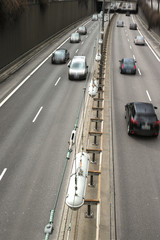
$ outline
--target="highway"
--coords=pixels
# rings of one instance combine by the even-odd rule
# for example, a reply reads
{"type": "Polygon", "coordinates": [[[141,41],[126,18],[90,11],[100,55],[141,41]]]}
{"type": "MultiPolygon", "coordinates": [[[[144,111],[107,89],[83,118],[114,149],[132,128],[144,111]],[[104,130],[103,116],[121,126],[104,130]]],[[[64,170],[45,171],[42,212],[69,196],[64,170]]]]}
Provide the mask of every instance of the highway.
{"type": "MultiPolygon", "coordinates": [[[[27,64],[19,71],[14,74],[9,80],[2,84],[2,90],[5,89],[5,93],[0,102],[0,113],[1,117],[0,126],[0,211],[0,239],[25,240],[35,240],[44,239],[44,228],[49,220],[50,211],[54,205],[61,180],[68,148],[68,141],[75,124],[83,91],[85,85],[85,81],[72,81],[68,80],[68,69],[67,64],[59,65],[51,65],[51,53],[59,46],[69,49],[71,59],[75,55],[86,55],[89,68],[89,72],[93,71],[92,67],[96,52],[95,47],[98,43],[98,39],[100,28],[98,21],[94,22],[89,19],[85,24],[88,31],[87,35],[82,36],[82,41],[77,44],[69,43],[69,36],[52,46],[47,50],[50,54],[37,65],[37,59],[32,59],[32,68],[27,64]]],[[[61,195],[55,215],[54,224],[54,234],[52,238],[56,239],[59,228],[59,224],[67,187],[64,181],[61,195]]],[[[69,179],[67,174],[64,179],[69,179]]]]}
{"type": "Polygon", "coordinates": [[[136,101],[140,101],[151,102],[158,107],[157,114],[160,120],[160,96],[159,91],[160,87],[159,74],[160,60],[158,56],[154,54],[152,49],[147,44],[144,46],[136,46],[133,42],[135,36],[142,34],[141,29],[135,30],[129,30],[129,23],[136,21],[136,16],[131,15],[130,17],[121,14],[116,18],[124,20],[124,28],[118,28],[115,23],[113,30],[112,59],[111,69],[112,77],[112,122],[114,162],[115,182],[116,232],[118,240],[143,240],[160,239],[160,193],[159,189],[160,181],[160,146],[160,137],[156,138],[149,138],[134,136],[128,136],[127,131],[127,125],[125,119],[124,105],[129,102],[136,101]],[[136,75],[125,75],[120,74],[119,65],[119,60],[124,57],[132,57],[136,59],[137,71],[136,75]]]}

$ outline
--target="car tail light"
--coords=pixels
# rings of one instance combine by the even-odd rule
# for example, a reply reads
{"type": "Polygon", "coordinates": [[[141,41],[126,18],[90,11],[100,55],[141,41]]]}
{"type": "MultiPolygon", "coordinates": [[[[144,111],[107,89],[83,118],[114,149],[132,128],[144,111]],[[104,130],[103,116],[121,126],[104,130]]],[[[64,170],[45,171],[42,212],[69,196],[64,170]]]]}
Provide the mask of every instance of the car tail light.
{"type": "Polygon", "coordinates": [[[136,65],[134,65],[134,69],[136,69],[136,65]]]}
{"type": "Polygon", "coordinates": [[[155,126],[158,126],[160,123],[159,119],[158,121],[155,121],[155,126]]]}
{"type": "Polygon", "coordinates": [[[124,69],[124,64],[122,64],[122,69],[124,69]]]}
{"type": "Polygon", "coordinates": [[[138,121],[132,117],[131,118],[131,123],[136,125],[137,123],[138,125],[138,121]]]}

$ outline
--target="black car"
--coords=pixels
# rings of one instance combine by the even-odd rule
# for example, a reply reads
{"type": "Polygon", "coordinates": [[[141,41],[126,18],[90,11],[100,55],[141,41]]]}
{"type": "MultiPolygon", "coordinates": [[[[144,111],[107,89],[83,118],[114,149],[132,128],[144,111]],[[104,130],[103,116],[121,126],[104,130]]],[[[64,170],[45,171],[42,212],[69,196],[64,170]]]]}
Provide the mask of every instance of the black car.
{"type": "Polygon", "coordinates": [[[128,135],[132,135],[136,134],[144,136],[153,136],[157,137],[159,133],[159,127],[160,121],[159,121],[155,112],[156,107],[153,106],[152,103],[140,102],[132,102],[125,105],[125,116],[127,123],[127,127],[128,135]]]}
{"type": "Polygon", "coordinates": [[[57,49],[52,55],[51,59],[51,63],[53,64],[55,63],[59,64],[62,63],[66,63],[69,59],[69,53],[67,49],[57,49]]]}
{"type": "Polygon", "coordinates": [[[120,72],[121,74],[125,73],[132,74],[136,74],[136,64],[135,66],[136,61],[132,58],[124,58],[120,60],[119,59],[120,65],[120,72]]]}
{"type": "Polygon", "coordinates": [[[126,16],[130,16],[130,11],[127,11],[126,14],[126,16]]]}
{"type": "Polygon", "coordinates": [[[130,23],[129,29],[132,30],[137,30],[137,24],[135,23],[130,23]]]}

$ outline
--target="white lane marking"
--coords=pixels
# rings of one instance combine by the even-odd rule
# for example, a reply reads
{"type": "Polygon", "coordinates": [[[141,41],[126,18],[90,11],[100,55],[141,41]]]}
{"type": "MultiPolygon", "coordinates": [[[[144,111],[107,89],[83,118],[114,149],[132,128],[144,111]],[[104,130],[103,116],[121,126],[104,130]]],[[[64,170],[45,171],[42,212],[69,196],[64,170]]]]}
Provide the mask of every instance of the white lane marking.
{"type": "Polygon", "coordinates": [[[128,41],[129,43],[129,39],[127,39],[128,41]]]}
{"type": "Polygon", "coordinates": [[[139,75],[142,75],[140,69],[138,68],[139,75]]]}
{"type": "Polygon", "coordinates": [[[55,87],[57,85],[61,78],[62,77],[59,77],[55,84],[55,87]]]}
{"type": "Polygon", "coordinates": [[[79,50],[78,48],[76,51],[76,54],[79,50]]]}
{"type": "Polygon", "coordinates": [[[130,49],[132,49],[132,46],[130,44],[130,49]]]}
{"type": "Polygon", "coordinates": [[[7,170],[7,168],[4,168],[4,169],[1,174],[0,177],[0,181],[1,181],[3,177],[7,170]]]}
{"type": "Polygon", "coordinates": [[[35,117],[32,122],[34,123],[38,117],[43,108],[42,105],[35,117]]]}
{"type": "Polygon", "coordinates": [[[131,14],[131,17],[134,24],[135,22],[133,16],[131,14]]]}
{"type": "Polygon", "coordinates": [[[148,90],[146,90],[147,95],[150,101],[152,101],[150,96],[148,90]]]}
{"type": "Polygon", "coordinates": [[[135,56],[133,55],[134,60],[135,60],[135,56]]]}
{"type": "Polygon", "coordinates": [[[69,60],[68,65],[69,66],[71,62],[71,60],[69,60]]]}
{"type": "MultiPolygon", "coordinates": [[[[159,62],[160,62],[160,59],[154,51],[146,39],[145,41],[146,43],[149,48],[159,62]]],[[[139,29],[138,28],[138,32],[139,32],[142,37],[143,35],[139,29]]],[[[132,18],[133,22],[134,22],[133,16],[132,18]]]]}
{"type": "MultiPolygon", "coordinates": [[[[2,107],[9,99],[27,80],[41,67],[52,55],[52,53],[42,61],[29,75],[15,88],[1,103],[0,101],[0,107],[2,107]]],[[[68,41],[70,37],[68,38],[53,51],[53,53],[68,41]]]]}
{"type": "Polygon", "coordinates": [[[83,44],[85,42],[83,41],[80,43],[83,44]]]}

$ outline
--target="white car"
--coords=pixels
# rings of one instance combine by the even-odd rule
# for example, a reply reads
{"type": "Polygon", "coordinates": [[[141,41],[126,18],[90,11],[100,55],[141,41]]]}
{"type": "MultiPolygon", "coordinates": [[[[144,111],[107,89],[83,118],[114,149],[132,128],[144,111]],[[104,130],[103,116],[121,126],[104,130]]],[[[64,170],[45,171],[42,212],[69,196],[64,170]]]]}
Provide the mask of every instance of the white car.
{"type": "Polygon", "coordinates": [[[80,34],[77,32],[73,33],[72,32],[70,39],[70,43],[79,43],[81,40],[80,34]]]}
{"type": "Polygon", "coordinates": [[[97,21],[98,19],[98,15],[97,14],[93,14],[92,19],[92,21],[97,21]]]}
{"type": "Polygon", "coordinates": [[[74,56],[70,64],[68,65],[69,69],[68,76],[69,80],[75,80],[86,79],[88,72],[88,67],[86,61],[86,57],[84,56],[74,56]]]}
{"type": "Polygon", "coordinates": [[[144,37],[140,35],[141,36],[136,36],[134,40],[135,45],[145,45],[145,41],[144,37]]]}
{"type": "Polygon", "coordinates": [[[87,34],[87,28],[84,26],[80,26],[78,29],[78,33],[81,35],[83,35],[87,34]]]}

